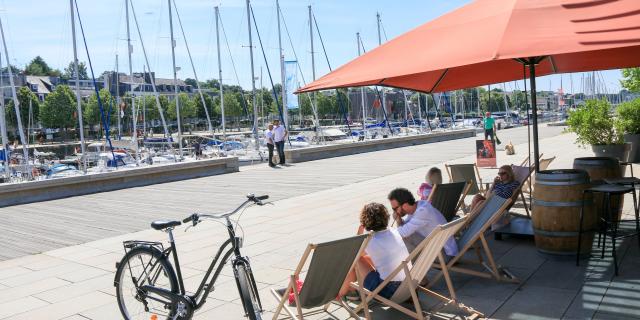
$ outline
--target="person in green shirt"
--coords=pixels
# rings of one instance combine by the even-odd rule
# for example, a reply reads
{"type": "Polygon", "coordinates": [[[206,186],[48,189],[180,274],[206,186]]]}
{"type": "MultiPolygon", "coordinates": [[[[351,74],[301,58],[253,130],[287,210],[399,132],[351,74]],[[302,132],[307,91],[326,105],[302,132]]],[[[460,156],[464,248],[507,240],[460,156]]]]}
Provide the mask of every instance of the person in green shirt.
{"type": "Polygon", "coordinates": [[[488,140],[488,137],[491,136],[491,140],[495,142],[495,132],[496,130],[495,119],[491,117],[491,113],[490,112],[486,112],[484,119],[483,117],[484,128],[484,132],[485,140],[488,140]]]}

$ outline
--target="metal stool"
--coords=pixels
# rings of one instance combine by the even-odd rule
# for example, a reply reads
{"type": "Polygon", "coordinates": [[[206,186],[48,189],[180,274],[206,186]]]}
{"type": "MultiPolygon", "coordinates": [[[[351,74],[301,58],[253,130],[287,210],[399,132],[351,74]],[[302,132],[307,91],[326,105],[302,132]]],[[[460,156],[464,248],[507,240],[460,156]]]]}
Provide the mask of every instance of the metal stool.
{"type": "MultiPolygon", "coordinates": [[[[602,208],[602,214],[599,222],[600,224],[598,232],[598,245],[600,245],[602,235],[604,235],[601,258],[604,258],[606,240],[607,236],[611,237],[612,243],[612,253],[614,261],[615,275],[618,276],[618,268],[616,250],[616,240],[625,238],[637,235],[640,235],[640,225],[639,207],[634,187],[625,185],[613,184],[604,184],[587,189],[583,193],[583,200],[588,193],[604,193],[604,198],[602,208]],[[628,193],[632,193],[634,206],[635,219],[631,220],[620,219],[612,217],[611,202],[611,196],[616,195],[623,196],[628,193]],[[619,230],[619,225],[623,223],[628,223],[635,222],[636,229],[635,232],[628,230],[619,230]]],[[[580,252],[584,207],[584,200],[580,215],[580,222],[578,240],[578,245],[576,261],[576,265],[579,265],[580,252]]],[[[638,236],[638,241],[640,246],[640,236],[638,236]]]]}

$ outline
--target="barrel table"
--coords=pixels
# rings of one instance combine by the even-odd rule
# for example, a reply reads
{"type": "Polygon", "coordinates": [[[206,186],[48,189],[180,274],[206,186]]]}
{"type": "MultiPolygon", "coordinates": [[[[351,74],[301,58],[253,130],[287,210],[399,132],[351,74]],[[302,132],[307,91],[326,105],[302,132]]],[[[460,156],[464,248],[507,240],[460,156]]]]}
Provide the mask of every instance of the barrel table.
{"type": "Polygon", "coordinates": [[[565,169],[540,171],[536,174],[533,198],[533,207],[532,222],[536,247],[541,253],[556,255],[575,255],[578,247],[578,237],[580,218],[580,211],[585,203],[582,240],[580,247],[582,256],[590,253],[597,223],[597,216],[593,208],[591,194],[583,200],[583,191],[591,186],[588,173],[583,170],[565,169]]]}
{"type": "MultiPolygon", "coordinates": [[[[573,164],[573,169],[585,170],[589,175],[591,183],[591,186],[597,186],[605,183],[604,179],[619,179],[623,177],[625,168],[620,163],[618,159],[609,157],[582,157],[580,158],[575,158],[573,164]]],[[[624,197],[620,196],[611,196],[612,209],[612,216],[620,218],[622,214],[624,197]],[[612,204],[618,204],[617,206],[612,204]]],[[[604,196],[599,193],[594,196],[593,202],[597,212],[601,214],[600,210],[603,206],[604,196]]]]}

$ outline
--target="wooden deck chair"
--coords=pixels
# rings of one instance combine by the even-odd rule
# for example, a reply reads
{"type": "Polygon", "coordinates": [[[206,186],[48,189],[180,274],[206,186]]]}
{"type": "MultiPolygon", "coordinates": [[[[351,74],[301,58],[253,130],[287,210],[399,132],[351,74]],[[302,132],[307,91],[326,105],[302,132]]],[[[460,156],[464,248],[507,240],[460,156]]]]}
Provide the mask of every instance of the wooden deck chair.
{"type": "Polygon", "coordinates": [[[445,164],[445,167],[449,176],[449,182],[470,182],[470,188],[468,192],[470,194],[475,194],[484,191],[484,187],[482,183],[482,179],[476,164],[455,164],[449,165],[445,164]]]}
{"type": "MultiPolygon", "coordinates": [[[[528,163],[530,158],[530,156],[527,156],[521,163],[520,166],[524,166],[529,164],[528,163]]],[[[540,160],[544,154],[545,153],[540,153],[539,158],[540,160]]]]}
{"type": "Polygon", "coordinates": [[[368,235],[360,235],[354,237],[317,244],[309,244],[306,249],[286,288],[278,290],[272,289],[272,293],[278,302],[273,318],[275,320],[284,309],[292,319],[304,319],[305,315],[322,311],[329,313],[328,308],[332,302],[344,308],[353,316],[358,318],[357,314],[346,304],[336,299],[346,277],[361,255],[369,240],[368,235]],[[312,255],[302,288],[298,291],[296,283],[308,257],[312,255]],[[289,308],[288,299],[290,293],[293,293],[295,302],[295,312],[289,308]],[[323,306],[321,310],[313,310],[303,313],[302,309],[316,309],[323,306]]]}
{"type": "MultiPolygon", "coordinates": [[[[528,180],[526,180],[524,184],[522,189],[523,193],[530,194],[532,194],[533,188],[532,190],[532,185],[531,181],[533,181],[535,175],[535,171],[528,180]]],[[[551,163],[557,157],[553,157],[544,159],[540,159],[539,163],[540,169],[541,170],[547,170],[551,163]]]]}
{"type": "Polygon", "coordinates": [[[448,222],[452,221],[462,204],[472,185],[470,182],[455,182],[451,183],[439,184],[434,185],[433,189],[428,197],[428,201],[437,209],[442,213],[446,220],[448,222]]]}
{"type": "Polygon", "coordinates": [[[530,180],[532,172],[535,170],[535,166],[519,166],[513,165],[511,166],[515,176],[515,178],[519,183],[518,187],[513,193],[511,199],[511,205],[507,208],[507,212],[514,205],[519,198],[522,202],[527,216],[530,217],[529,206],[527,205],[526,198],[523,192],[523,188],[526,182],[530,180]]]}
{"type": "Polygon", "coordinates": [[[483,317],[481,313],[457,302],[455,292],[445,264],[443,253],[443,247],[448,239],[461,229],[465,224],[467,217],[463,217],[435,228],[410,254],[379,286],[372,291],[367,290],[358,283],[350,283],[353,288],[365,293],[362,301],[356,309],[356,313],[362,309],[367,310],[370,302],[376,300],[416,319],[429,319],[423,313],[417,292],[423,292],[445,302],[445,306],[453,304],[476,317],[483,317]],[[419,285],[437,258],[438,259],[448,286],[450,297],[439,294],[419,285]],[[405,278],[390,299],[380,296],[379,292],[400,272],[404,272],[405,278]],[[414,305],[412,310],[400,304],[410,301],[414,305]]]}
{"type": "Polygon", "coordinates": [[[500,281],[519,282],[513,274],[496,264],[496,263],[485,236],[485,232],[490,229],[491,225],[501,217],[511,203],[511,199],[505,199],[498,196],[492,196],[480,206],[470,213],[466,228],[461,232],[457,242],[459,253],[448,262],[445,268],[436,276],[430,282],[428,288],[434,285],[444,275],[445,279],[448,277],[447,270],[487,278],[493,278],[500,281]],[[460,262],[465,253],[474,248],[479,261],[473,261],[483,266],[488,271],[480,271],[463,267],[460,262]],[[480,248],[483,249],[485,257],[483,258],[480,248]]]}

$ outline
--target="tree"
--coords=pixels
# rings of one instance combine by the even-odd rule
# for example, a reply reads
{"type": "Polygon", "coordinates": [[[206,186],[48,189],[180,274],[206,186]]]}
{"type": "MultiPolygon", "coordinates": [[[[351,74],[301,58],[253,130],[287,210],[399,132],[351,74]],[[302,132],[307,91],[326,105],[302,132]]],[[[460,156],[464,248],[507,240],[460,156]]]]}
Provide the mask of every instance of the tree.
{"type": "MultiPolygon", "coordinates": [[[[217,98],[215,103],[214,100],[211,96],[207,94],[203,94],[205,102],[206,108],[212,121],[218,117],[215,107],[218,99],[217,98]]],[[[202,119],[206,119],[205,107],[203,107],[202,100],[199,94],[195,94],[192,99],[196,110],[196,114],[197,118],[202,119]]]]}
{"type": "MultiPolygon", "coordinates": [[[[93,94],[89,99],[83,111],[83,119],[86,124],[93,125],[98,125],[102,126],[102,115],[96,94],[93,94]]],[[[117,106],[114,99],[108,90],[102,88],[99,93],[102,104],[103,110],[105,117],[109,117],[109,110],[111,110],[110,123],[112,125],[117,123],[117,106]]]]}
{"type": "MultiPolygon", "coordinates": [[[[23,72],[22,70],[17,67],[13,65],[11,65],[11,70],[13,74],[18,74],[23,72]]],[[[5,68],[0,69],[0,73],[4,74],[9,72],[7,67],[3,67],[5,68]]]]}
{"type": "Polygon", "coordinates": [[[196,80],[192,78],[186,78],[184,81],[186,85],[189,85],[193,87],[193,88],[197,88],[197,84],[198,84],[196,80]]]}
{"type": "MultiPolygon", "coordinates": [[[[180,113],[181,119],[192,118],[196,115],[196,111],[194,102],[189,97],[186,93],[180,93],[178,96],[180,109],[180,113]]],[[[177,120],[176,104],[175,100],[170,102],[166,110],[169,120],[177,120]]]]}
{"type": "Polygon", "coordinates": [[[25,69],[25,74],[29,75],[42,76],[60,76],[61,74],[59,70],[50,68],[46,62],[40,56],[36,56],[27,66],[25,69]]]}
{"type": "MultiPolygon", "coordinates": [[[[67,79],[75,79],[75,66],[73,61],[71,61],[68,66],[64,70],[63,75],[62,73],[62,78],[67,79]]],[[[89,79],[87,72],[86,64],[83,62],[79,62],[78,65],[78,69],[79,79],[84,80],[89,79]]]]}
{"type": "Polygon", "coordinates": [[[632,92],[636,93],[640,93],[640,68],[631,68],[627,69],[623,69],[622,72],[623,79],[620,81],[622,86],[632,92]]]}
{"type": "MultiPolygon", "coordinates": [[[[36,95],[30,91],[28,87],[21,87],[17,92],[17,96],[20,108],[20,113],[23,127],[27,128],[29,120],[29,106],[31,102],[31,107],[33,116],[33,120],[32,127],[38,122],[39,108],[40,103],[36,95]]],[[[9,100],[5,107],[6,113],[7,124],[13,128],[17,128],[17,119],[13,102],[13,100],[9,100]]]]}
{"type": "Polygon", "coordinates": [[[337,113],[336,100],[333,96],[329,96],[323,93],[316,94],[317,100],[317,108],[319,115],[319,117],[323,118],[337,113]]]}
{"type": "Polygon", "coordinates": [[[58,85],[54,91],[47,96],[44,103],[40,105],[40,120],[43,126],[47,128],[57,128],[64,129],[75,126],[76,120],[76,99],[74,94],[68,86],[64,85],[58,85]]]}

